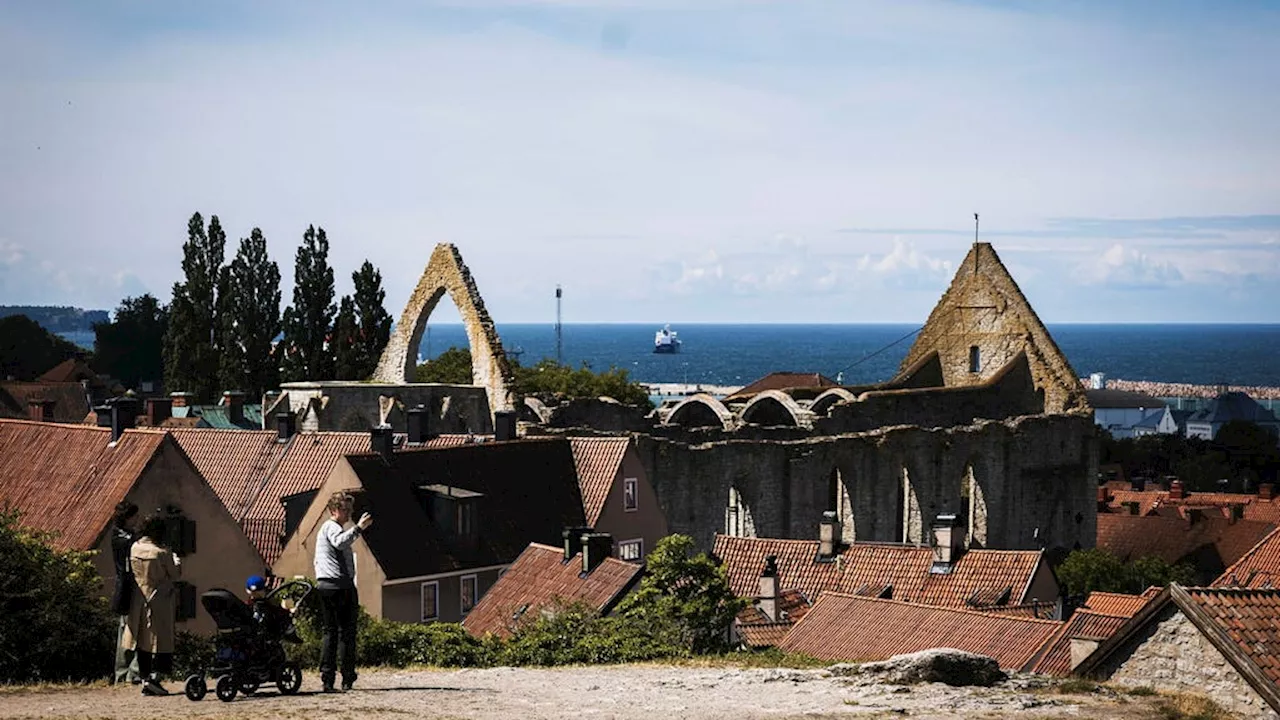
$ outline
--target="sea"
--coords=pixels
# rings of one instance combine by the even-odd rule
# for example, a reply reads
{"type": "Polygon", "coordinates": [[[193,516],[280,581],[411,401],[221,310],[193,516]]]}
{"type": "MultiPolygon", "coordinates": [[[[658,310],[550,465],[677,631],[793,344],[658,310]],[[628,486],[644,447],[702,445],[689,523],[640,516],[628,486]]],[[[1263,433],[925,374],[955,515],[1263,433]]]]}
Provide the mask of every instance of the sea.
{"type": "MultiPolygon", "coordinates": [[[[775,371],[818,372],[848,384],[884,381],[895,373],[921,326],[900,324],[698,324],[672,325],[682,343],[679,354],[653,354],[654,333],[661,327],[650,324],[564,324],[562,330],[560,361],[601,371],[612,367],[626,370],[639,382],[740,386],[775,371]]],[[[1050,324],[1049,332],[1081,378],[1098,371],[1112,378],[1194,384],[1280,387],[1280,324],[1050,324]]],[[[506,350],[526,366],[557,355],[554,324],[498,324],[497,329],[506,350]]],[[[468,347],[463,324],[430,324],[419,351],[420,359],[434,357],[450,347],[468,347]]],[[[92,348],[93,332],[62,334],[85,347],[92,348]]]]}

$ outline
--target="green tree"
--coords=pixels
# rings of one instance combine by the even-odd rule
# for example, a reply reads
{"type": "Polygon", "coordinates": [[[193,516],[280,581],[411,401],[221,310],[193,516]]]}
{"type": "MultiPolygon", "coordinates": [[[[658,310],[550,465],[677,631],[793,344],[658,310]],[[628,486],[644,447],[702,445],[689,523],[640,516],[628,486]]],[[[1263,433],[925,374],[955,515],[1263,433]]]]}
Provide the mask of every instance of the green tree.
{"type": "Polygon", "coordinates": [[[660,618],[674,620],[681,630],[686,648],[695,653],[703,653],[721,649],[725,644],[728,629],[736,614],[746,606],[746,601],[736,597],[730,589],[725,570],[705,553],[693,554],[695,544],[689,536],[675,534],[661,539],[645,560],[645,573],[638,588],[619,603],[617,615],[638,622],[650,622],[660,618]]]}
{"type": "Polygon", "coordinates": [[[353,338],[357,352],[354,379],[365,379],[373,375],[384,349],[389,342],[392,319],[384,307],[385,294],[379,270],[366,260],[352,276],[354,285],[354,310],[359,330],[353,338]]]}
{"type": "Polygon", "coordinates": [[[417,382],[463,385],[470,385],[473,381],[473,371],[471,353],[465,348],[451,347],[435,358],[418,365],[415,377],[417,382]]]}
{"type": "Polygon", "coordinates": [[[169,319],[168,309],[149,293],[135,298],[126,296],[117,308],[113,319],[95,324],[94,368],[117,379],[127,388],[137,389],[142,381],[161,381],[164,376],[164,345],[169,319]]]}
{"type": "Polygon", "coordinates": [[[368,374],[363,374],[361,351],[359,343],[359,330],[354,303],[351,297],[344,295],[341,299],[334,325],[333,337],[331,345],[334,355],[336,379],[357,380],[366,378],[368,374]]]}
{"type": "Polygon", "coordinates": [[[1141,557],[1127,563],[1105,549],[1096,548],[1071,552],[1055,570],[1055,574],[1068,595],[1082,595],[1096,591],[1139,594],[1151,586],[1163,586],[1172,582],[1191,583],[1194,576],[1194,569],[1186,564],[1173,565],[1157,557],[1141,557]]]}
{"type": "Polygon", "coordinates": [[[286,350],[283,359],[283,376],[288,381],[333,379],[333,356],[327,345],[336,310],[335,304],[334,273],[328,262],[329,244],[324,229],[309,226],[297,251],[295,261],[295,284],[292,304],[284,313],[283,327],[284,337],[282,343],[286,350]]]}
{"type": "Polygon", "coordinates": [[[175,283],[170,308],[170,320],[165,341],[165,381],[169,390],[190,392],[203,401],[210,399],[219,391],[216,385],[221,362],[218,342],[222,327],[217,314],[220,307],[218,298],[225,248],[225,234],[216,215],[212,216],[206,229],[202,216],[197,211],[188,222],[188,241],[183,246],[183,282],[175,283]]]}
{"type": "Polygon", "coordinates": [[[0,586],[0,638],[4,639],[0,655],[0,683],[86,679],[104,676],[110,669],[109,653],[115,636],[105,599],[102,581],[90,559],[92,553],[60,550],[53,547],[53,536],[21,526],[17,511],[0,509],[0,586]]]}
{"type": "Polygon", "coordinates": [[[33,320],[24,315],[11,315],[0,319],[0,379],[12,377],[18,380],[33,380],[59,363],[79,355],[82,351],[74,344],[47,331],[33,320]]]}
{"type": "Polygon", "coordinates": [[[281,296],[279,267],[269,257],[264,236],[259,228],[254,228],[248,238],[242,238],[236,255],[225,274],[223,282],[226,288],[222,314],[222,361],[220,377],[223,388],[244,390],[251,397],[260,397],[264,391],[279,386],[279,365],[271,344],[281,330],[280,308],[281,296]]]}
{"type": "MultiPolygon", "coordinates": [[[[1213,446],[1222,454],[1233,470],[1234,479],[1248,480],[1254,488],[1258,482],[1275,482],[1280,468],[1280,448],[1277,444],[1277,435],[1270,430],[1256,423],[1247,421],[1231,421],[1222,426],[1213,440],[1213,446]]],[[[1237,489],[1248,492],[1250,488],[1241,487],[1237,489]]]]}

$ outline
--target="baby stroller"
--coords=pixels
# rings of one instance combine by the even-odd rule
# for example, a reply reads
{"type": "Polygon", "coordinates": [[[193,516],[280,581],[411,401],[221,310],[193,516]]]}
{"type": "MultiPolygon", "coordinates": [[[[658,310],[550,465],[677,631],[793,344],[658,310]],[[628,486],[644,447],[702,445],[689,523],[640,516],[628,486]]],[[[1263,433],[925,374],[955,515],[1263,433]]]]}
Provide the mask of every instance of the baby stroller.
{"type": "Polygon", "coordinates": [[[214,690],[220,701],[231,702],[237,694],[252,695],[262,684],[275,683],[281,695],[292,695],[299,691],[303,679],[300,665],[288,660],[284,648],[285,640],[299,642],[287,607],[299,607],[314,588],[306,579],[296,579],[285,583],[251,605],[226,589],[213,589],[202,594],[200,601],[217,625],[216,653],[212,666],[188,677],[184,689],[186,697],[193,701],[202,700],[209,690],[206,678],[216,680],[214,690]]]}

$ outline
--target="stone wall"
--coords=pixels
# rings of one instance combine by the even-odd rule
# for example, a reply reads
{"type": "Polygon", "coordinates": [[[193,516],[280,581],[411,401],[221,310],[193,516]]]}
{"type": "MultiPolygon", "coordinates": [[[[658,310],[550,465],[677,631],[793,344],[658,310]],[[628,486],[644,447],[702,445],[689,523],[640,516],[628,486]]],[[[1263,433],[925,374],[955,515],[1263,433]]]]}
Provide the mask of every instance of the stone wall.
{"type": "Polygon", "coordinates": [[[981,384],[1023,351],[1027,354],[1033,379],[1044,394],[1043,413],[1059,413],[1087,408],[1087,401],[1078,377],[991,246],[986,243],[976,243],[961,265],[950,286],[933,310],[901,366],[904,371],[937,350],[945,383],[948,387],[981,384]],[[978,347],[979,368],[975,373],[970,370],[970,350],[978,347]]]}
{"type": "Polygon", "coordinates": [[[638,436],[638,448],[672,531],[691,535],[702,549],[711,549],[715,533],[722,532],[730,488],[736,489],[754,521],[755,533],[764,537],[815,538],[822,511],[835,508],[838,497],[830,491],[830,479],[836,470],[850,503],[858,540],[901,541],[904,522],[904,471],[919,508],[911,535],[925,541],[923,529],[940,512],[960,512],[969,475],[986,507],[975,511],[985,519],[987,548],[1017,549],[1093,547],[1096,537],[1097,434],[1088,416],[1067,415],[1028,417],[941,429],[897,427],[837,436],[808,436],[804,431],[756,429],[751,436],[714,432],[638,436]]]}
{"type": "Polygon", "coordinates": [[[1114,660],[1101,670],[1101,674],[1117,684],[1129,686],[1147,686],[1160,690],[1206,695],[1227,709],[1248,718],[1280,718],[1227,660],[1174,604],[1170,604],[1147,631],[1132,639],[1112,655],[1114,660]]]}
{"type": "Polygon", "coordinates": [[[433,310],[446,292],[456,305],[467,332],[473,366],[473,383],[486,389],[491,411],[515,409],[515,399],[512,391],[513,375],[493,322],[486,309],[475,282],[456,247],[451,244],[438,244],[411,297],[381,358],[373,379],[381,383],[396,384],[412,383],[415,378],[418,351],[426,325],[433,310]]]}
{"type": "MultiPolygon", "coordinates": [[[[428,409],[428,422],[431,433],[492,433],[493,426],[488,397],[483,387],[434,384],[388,384],[333,381],[289,383],[282,384],[281,410],[285,406],[297,416],[297,431],[365,431],[386,421],[397,432],[405,432],[407,423],[405,411],[419,405],[428,409]]],[[[269,427],[274,428],[272,416],[269,427]]]]}

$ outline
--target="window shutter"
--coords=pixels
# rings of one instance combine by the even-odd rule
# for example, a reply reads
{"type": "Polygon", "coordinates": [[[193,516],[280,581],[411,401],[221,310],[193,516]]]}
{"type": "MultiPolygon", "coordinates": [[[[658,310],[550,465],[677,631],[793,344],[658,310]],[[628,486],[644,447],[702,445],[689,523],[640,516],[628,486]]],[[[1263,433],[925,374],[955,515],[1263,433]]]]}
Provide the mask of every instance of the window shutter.
{"type": "Polygon", "coordinates": [[[184,581],[179,581],[175,583],[176,596],[176,620],[181,621],[193,619],[196,617],[196,588],[191,584],[184,581]]]}
{"type": "Polygon", "coordinates": [[[196,530],[196,521],[183,518],[181,519],[182,537],[181,545],[182,549],[181,554],[185,556],[196,553],[196,539],[197,535],[196,530]]]}

